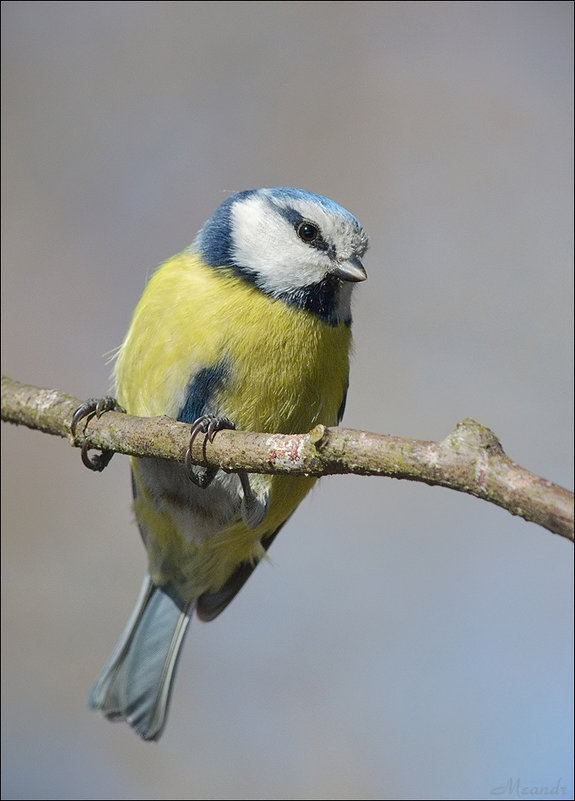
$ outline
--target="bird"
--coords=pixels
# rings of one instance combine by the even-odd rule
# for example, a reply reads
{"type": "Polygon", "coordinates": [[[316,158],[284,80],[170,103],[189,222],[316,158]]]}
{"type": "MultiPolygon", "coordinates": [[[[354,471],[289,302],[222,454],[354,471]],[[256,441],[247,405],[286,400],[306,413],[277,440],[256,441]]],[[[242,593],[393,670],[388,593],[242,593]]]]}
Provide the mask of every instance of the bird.
{"type": "MultiPolygon", "coordinates": [[[[362,261],[369,241],[358,219],[332,200],[300,189],[279,187],[244,190],[227,197],[200,229],[191,246],[162,264],[151,276],[136,307],[114,367],[115,399],[81,405],[74,416],[74,424],[98,406],[98,414],[115,405],[133,415],[149,417],[163,415],[191,425],[190,442],[201,434],[212,440],[221,429],[290,434],[305,433],[320,423],[330,426],[341,422],[347,396],[351,339],[351,298],[353,286],[367,277],[362,261]]],[[[134,611],[116,647],[91,690],[88,704],[110,720],[125,720],[143,740],[158,740],[164,729],[178,660],[190,618],[211,621],[231,602],[266,553],[275,537],[315,483],[314,477],[229,473],[192,464],[189,449],[185,462],[175,463],[153,458],[130,458],[135,516],[148,556],[148,570],[134,611]]]]}

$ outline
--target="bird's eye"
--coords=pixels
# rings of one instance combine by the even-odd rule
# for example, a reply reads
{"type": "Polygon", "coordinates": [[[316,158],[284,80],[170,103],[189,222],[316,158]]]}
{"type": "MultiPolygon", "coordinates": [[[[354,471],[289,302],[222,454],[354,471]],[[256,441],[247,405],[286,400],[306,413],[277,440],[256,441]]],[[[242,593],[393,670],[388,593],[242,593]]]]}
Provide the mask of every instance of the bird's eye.
{"type": "Polygon", "coordinates": [[[305,221],[298,224],[296,231],[301,240],[307,244],[311,244],[319,239],[320,235],[319,229],[315,224],[305,221]]]}

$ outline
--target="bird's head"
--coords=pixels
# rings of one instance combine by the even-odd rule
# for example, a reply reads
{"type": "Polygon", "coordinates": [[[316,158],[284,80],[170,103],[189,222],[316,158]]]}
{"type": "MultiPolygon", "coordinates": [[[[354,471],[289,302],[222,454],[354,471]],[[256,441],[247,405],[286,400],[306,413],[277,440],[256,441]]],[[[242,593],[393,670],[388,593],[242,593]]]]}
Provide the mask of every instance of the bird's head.
{"type": "Polygon", "coordinates": [[[329,199],[300,190],[289,188],[266,188],[244,191],[230,197],[220,205],[212,217],[204,224],[193,245],[207,264],[217,268],[228,268],[254,285],[265,294],[316,314],[331,324],[349,322],[351,289],[354,283],[365,280],[367,276],[361,260],[368,246],[368,239],[359,221],[347,211],[329,199]]]}

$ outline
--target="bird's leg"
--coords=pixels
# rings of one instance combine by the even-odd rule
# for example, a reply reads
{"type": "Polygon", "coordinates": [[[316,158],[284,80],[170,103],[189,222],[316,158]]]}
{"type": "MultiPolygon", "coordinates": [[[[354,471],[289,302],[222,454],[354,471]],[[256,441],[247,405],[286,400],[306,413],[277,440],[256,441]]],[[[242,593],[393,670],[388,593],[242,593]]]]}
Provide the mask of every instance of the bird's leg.
{"type": "Polygon", "coordinates": [[[254,531],[263,521],[267,513],[269,502],[269,492],[266,493],[264,502],[260,501],[253,492],[250,485],[248,473],[242,470],[237,473],[243,489],[242,514],[242,518],[247,528],[254,531]]]}
{"type": "MultiPolygon", "coordinates": [[[[218,472],[218,468],[210,467],[202,467],[193,464],[191,457],[193,442],[200,433],[205,435],[204,446],[204,456],[206,441],[213,442],[217,432],[224,429],[235,430],[235,424],[226,417],[204,415],[193,421],[189,446],[185,455],[185,464],[190,480],[199,487],[203,489],[207,488],[218,472]]],[[[246,526],[251,530],[255,529],[263,520],[267,512],[269,496],[263,504],[255,495],[252,490],[247,472],[238,470],[238,476],[243,490],[242,511],[242,518],[246,526]]]]}
{"type": "MultiPolygon", "coordinates": [[[[75,411],[73,415],[70,427],[71,433],[75,437],[78,424],[81,420],[88,418],[87,423],[94,415],[99,419],[106,411],[116,411],[125,413],[125,410],[118,403],[115,398],[108,396],[101,398],[91,398],[83,402],[75,411]]],[[[103,471],[110,461],[115,452],[112,451],[102,451],[91,458],[88,453],[90,449],[88,443],[84,443],[81,448],[81,454],[82,462],[88,469],[99,472],[103,471]]]]}

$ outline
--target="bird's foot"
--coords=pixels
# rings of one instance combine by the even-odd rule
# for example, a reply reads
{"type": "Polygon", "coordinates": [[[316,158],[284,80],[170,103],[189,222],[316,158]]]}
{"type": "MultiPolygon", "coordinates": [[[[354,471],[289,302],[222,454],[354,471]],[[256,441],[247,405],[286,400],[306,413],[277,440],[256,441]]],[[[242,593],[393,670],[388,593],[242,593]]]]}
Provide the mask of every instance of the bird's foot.
{"type": "Polygon", "coordinates": [[[205,455],[205,447],[207,442],[213,442],[215,436],[218,431],[226,429],[231,430],[235,430],[235,424],[225,417],[221,416],[207,415],[203,415],[195,420],[192,424],[189,445],[185,455],[185,464],[190,480],[200,488],[203,489],[207,488],[214,478],[218,471],[218,468],[210,467],[202,467],[194,464],[192,460],[192,447],[195,440],[200,434],[205,435],[203,450],[205,455]]]}
{"type": "MultiPolygon", "coordinates": [[[[77,427],[81,420],[86,419],[86,424],[94,415],[99,419],[106,411],[111,411],[126,412],[118,403],[115,398],[108,396],[101,398],[91,398],[83,402],[75,411],[73,415],[70,427],[71,433],[75,438],[77,427]]],[[[88,469],[99,472],[103,471],[110,461],[113,455],[113,451],[103,451],[91,457],[89,454],[90,447],[86,441],[81,448],[81,454],[82,462],[88,469]]]]}
{"type": "MultiPolygon", "coordinates": [[[[191,456],[193,443],[199,434],[205,435],[204,446],[204,454],[206,442],[213,442],[217,432],[224,429],[235,430],[235,424],[225,417],[205,415],[198,418],[192,425],[190,441],[185,457],[185,464],[190,480],[199,487],[203,489],[207,488],[218,472],[218,468],[210,467],[202,467],[193,464],[191,456]]],[[[243,490],[242,509],[242,518],[246,526],[251,530],[257,528],[266,516],[268,505],[268,498],[264,504],[256,497],[252,490],[247,472],[239,470],[238,475],[243,490]]]]}

